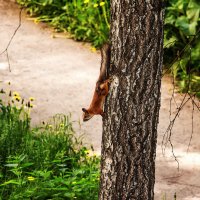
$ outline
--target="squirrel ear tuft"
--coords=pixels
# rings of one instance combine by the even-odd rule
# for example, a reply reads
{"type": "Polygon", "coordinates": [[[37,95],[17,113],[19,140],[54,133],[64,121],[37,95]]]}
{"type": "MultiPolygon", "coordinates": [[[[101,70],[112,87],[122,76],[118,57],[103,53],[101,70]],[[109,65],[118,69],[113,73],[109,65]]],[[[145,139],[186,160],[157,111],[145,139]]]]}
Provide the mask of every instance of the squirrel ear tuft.
{"type": "Polygon", "coordinates": [[[84,108],[82,108],[82,111],[86,113],[88,111],[84,108]]]}

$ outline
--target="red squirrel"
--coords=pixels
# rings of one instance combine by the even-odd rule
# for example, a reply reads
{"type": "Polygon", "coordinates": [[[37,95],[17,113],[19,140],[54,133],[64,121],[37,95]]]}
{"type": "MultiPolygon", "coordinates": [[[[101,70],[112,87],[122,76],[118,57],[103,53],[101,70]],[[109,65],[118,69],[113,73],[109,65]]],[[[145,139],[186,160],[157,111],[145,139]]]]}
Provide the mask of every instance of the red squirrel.
{"type": "Polygon", "coordinates": [[[92,101],[88,109],[82,108],[83,114],[83,120],[84,122],[89,120],[90,119],[95,115],[101,115],[103,118],[104,113],[103,111],[103,107],[105,100],[105,99],[108,94],[109,90],[109,86],[110,80],[107,76],[107,70],[110,65],[110,45],[106,43],[103,46],[101,49],[101,61],[100,74],[98,79],[96,83],[95,90],[93,96],[92,101]]]}

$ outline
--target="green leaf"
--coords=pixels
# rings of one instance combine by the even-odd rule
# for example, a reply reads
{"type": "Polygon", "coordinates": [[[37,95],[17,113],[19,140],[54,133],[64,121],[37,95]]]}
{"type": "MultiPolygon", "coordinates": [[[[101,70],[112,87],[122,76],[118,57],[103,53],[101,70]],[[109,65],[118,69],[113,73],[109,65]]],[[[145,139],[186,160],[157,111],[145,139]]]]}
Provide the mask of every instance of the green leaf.
{"type": "Polygon", "coordinates": [[[175,26],[179,28],[180,28],[181,32],[182,30],[185,35],[189,35],[190,34],[189,29],[189,21],[187,17],[186,16],[183,16],[179,17],[176,21],[175,26]]]}
{"type": "Polygon", "coordinates": [[[169,24],[174,25],[174,24],[176,21],[176,16],[171,13],[167,15],[166,14],[165,23],[165,24],[169,24]]]}
{"type": "Polygon", "coordinates": [[[2,184],[0,186],[3,186],[11,184],[20,185],[22,183],[20,182],[15,180],[12,180],[5,182],[2,184]]]}
{"type": "Polygon", "coordinates": [[[71,198],[75,197],[75,193],[71,192],[73,193],[64,193],[64,196],[70,198],[71,198]]]}
{"type": "Polygon", "coordinates": [[[6,164],[3,166],[12,167],[18,167],[19,164],[18,163],[14,163],[12,164],[6,164]]]}
{"type": "Polygon", "coordinates": [[[197,22],[193,22],[189,24],[189,34],[191,35],[195,35],[196,32],[197,22]]]}
{"type": "Polygon", "coordinates": [[[187,11],[187,15],[188,19],[192,20],[194,22],[198,22],[199,18],[200,10],[200,8],[191,8],[193,9],[188,9],[187,11]]]}
{"type": "Polygon", "coordinates": [[[187,12],[186,12],[188,19],[192,20],[193,22],[197,22],[199,20],[200,8],[200,4],[199,4],[193,0],[190,0],[188,6],[187,12]]]}
{"type": "Polygon", "coordinates": [[[24,163],[20,165],[22,166],[20,167],[25,168],[33,165],[35,163],[24,163]]]}
{"type": "Polygon", "coordinates": [[[192,56],[191,54],[192,60],[199,60],[199,64],[200,62],[200,39],[192,49],[192,56]]]}
{"type": "MultiPolygon", "coordinates": [[[[165,37],[164,40],[164,48],[170,48],[171,46],[175,46],[174,45],[177,40],[177,39],[174,35],[169,38],[165,37]]],[[[165,34],[165,36],[166,36],[166,35],[165,34]]]]}
{"type": "Polygon", "coordinates": [[[184,74],[187,74],[187,70],[186,67],[188,63],[189,59],[189,57],[185,57],[184,59],[181,59],[180,64],[180,66],[184,74]]]}
{"type": "Polygon", "coordinates": [[[192,76],[192,81],[197,83],[198,81],[200,84],[200,76],[192,76]]]}
{"type": "Polygon", "coordinates": [[[174,63],[172,67],[172,71],[174,78],[176,78],[178,74],[178,71],[180,67],[180,65],[179,61],[178,61],[174,63]]]}

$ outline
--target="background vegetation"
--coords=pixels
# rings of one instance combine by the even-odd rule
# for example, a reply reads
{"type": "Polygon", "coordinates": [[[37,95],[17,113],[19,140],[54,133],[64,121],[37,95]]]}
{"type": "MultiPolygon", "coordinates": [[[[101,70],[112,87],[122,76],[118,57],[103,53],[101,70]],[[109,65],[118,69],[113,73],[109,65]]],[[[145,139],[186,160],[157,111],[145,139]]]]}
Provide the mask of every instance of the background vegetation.
{"type": "Polygon", "coordinates": [[[98,0],[37,0],[17,0],[17,2],[23,6],[27,7],[27,12],[33,17],[35,17],[35,22],[39,21],[46,22],[55,27],[56,31],[60,32],[61,31],[70,33],[71,37],[79,41],[85,41],[90,42],[96,47],[100,46],[108,39],[109,27],[109,2],[105,1],[101,2],[98,0]]]}
{"type": "MultiPolygon", "coordinates": [[[[171,71],[177,82],[181,91],[186,92],[194,92],[200,97],[200,28],[200,2],[197,0],[166,0],[165,26],[164,37],[165,41],[164,56],[164,64],[166,69],[170,66],[171,71]],[[173,62],[175,57],[177,57],[176,62],[171,66],[172,61],[173,62]],[[185,52],[182,52],[183,48],[185,52]]],[[[109,25],[110,7],[109,9],[110,0],[43,0],[16,0],[19,4],[26,7],[29,14],[34,17],[36,22],[39,21],[46,22],[55,28],[56,31],[62,31],[70,33],[72,38],[88,42],[91,42],[94,47],[100,47],[104,42],[108,40],[109,30],[109,25]]]]}
{"type": "Polygon", "coordinates": [[[195,92],[200,98],[200,1],[196,0],[169,0],[167,4],[165,18],[164,43],[165,46],[164,51],[164,63],[167,68],[171,63],[174,63],[172,66],[172,71],[173,75],[178,81],[181,91],[186,92],[195,92]],[[175,56],[177,58],[175,62],[174,61],[175,56]]]}
{"type": "Polygon", "coordinates": [[[30,120],[29,116],[32,105],[33,98],[26,102],[21,98],[17,92],[7,92],[1,89],[0,98],[0,200],[37,199],[54,199],[58,200],[63,199],[70,199],[86,200],[97,199],[98,192],[99,172],[99,158],[90,150],[83,146],[80,140],[75,137],[70,117],[62,115],[57,115],[53,117],[50,123],[45,124],[41,127],[35,128],[30,128],[30,120]],[[2,99],[5,99],[4,104],[2,99]]]}

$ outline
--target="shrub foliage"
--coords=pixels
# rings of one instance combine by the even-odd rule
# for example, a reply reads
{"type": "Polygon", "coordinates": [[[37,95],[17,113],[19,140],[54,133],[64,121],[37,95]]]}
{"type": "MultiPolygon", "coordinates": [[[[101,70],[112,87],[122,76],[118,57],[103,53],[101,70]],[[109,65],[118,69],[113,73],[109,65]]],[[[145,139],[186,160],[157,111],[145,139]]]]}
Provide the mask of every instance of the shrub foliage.
{"type": "Polygon", "coordinates": [[[98,0],[92,0],[94,1],[88,0],[17,0],[21,5],[27,7],[27,12],[33,17],[35,17],[35,21],[47,22],[54,27],[55,27],[56,31],[60,31],[69,32],[71,35],[71,37],[79,41],[92,42],[93,46],[98,47],[104,43],[107,40],[109,31],[109,13],[108,2],[101,2],[98,0]]]}
{"type": "Polygon", "coordinates": [[[167,6],[166,11],[164,37],[165,41],[164,56],[164,64],[167,65],[172,62],[176,55],[178,59],[176,61],[172,66],[172,72],[175,78],[179,79],[179,85],[182,91],[187,92],[196,92],[200,97],[200,2],[197,0],[169,0],[167,6]]]}

